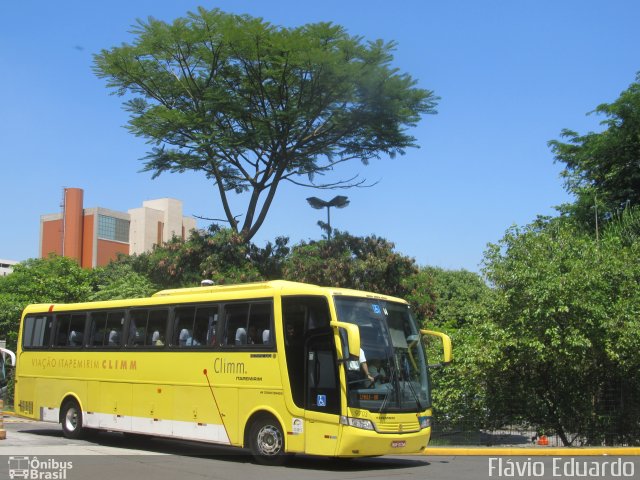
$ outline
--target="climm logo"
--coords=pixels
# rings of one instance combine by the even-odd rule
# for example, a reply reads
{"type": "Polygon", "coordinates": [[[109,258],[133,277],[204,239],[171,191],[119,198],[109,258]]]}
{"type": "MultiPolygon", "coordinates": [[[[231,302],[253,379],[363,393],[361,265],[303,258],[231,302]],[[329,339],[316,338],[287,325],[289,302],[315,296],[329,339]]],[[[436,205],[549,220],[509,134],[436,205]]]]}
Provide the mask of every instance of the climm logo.
{"type": "Polygon", "coordinates": [[[215,358],[213,366],[214,373],[244,374],[247,373],[246,371],[244,362],[233,362],[227,361],[222,358],[215,358]]]}
{"type": "Polygon", "coordinates": [[[128,360],[130,361],[124,360],[102,360],[102,368],[106,370],[137,370],[137,364],[135,360],[128,360]]]}

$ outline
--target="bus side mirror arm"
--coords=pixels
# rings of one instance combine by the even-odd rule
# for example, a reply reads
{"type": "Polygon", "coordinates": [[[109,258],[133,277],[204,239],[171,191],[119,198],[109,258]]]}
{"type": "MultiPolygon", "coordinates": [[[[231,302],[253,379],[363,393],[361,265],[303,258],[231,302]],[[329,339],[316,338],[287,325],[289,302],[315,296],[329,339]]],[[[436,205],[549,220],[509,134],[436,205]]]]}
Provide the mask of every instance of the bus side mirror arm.
{"type": "Polygon", "coordinates": [[[348,360],[349,354],[359,356],[360,348],[360,334],[358,326],[354,324],[345,322],[335,321],[331,321],[330,326],[335,329],[344,329],[347,334],[347,341],[348,345],[347,352],[343,352],[343,360],[348,360]]]}
{"type": "Polygon", "coordinates": [[[451,363],[453,359],[452,352],[452,347],[451,338],[447,335],[441,332],[434,331],[430,330],[424,330],[420,330],[421,335],[426,336],[438,337],[442,341],[443,347],[443,362],[433,365],[428,365],[431,367],[441,367],[446,366],[451,363]]]}
{"type": "Polygon", "coordinates": [[[16,363],[16,356],[14,352],[5,348],[0,347],[0,352],[4,361],[5,357],[6,359],[6,355],[8,355],[10,359],[10,362],[6,363],[8,366],[15,367],[16,363]]]}

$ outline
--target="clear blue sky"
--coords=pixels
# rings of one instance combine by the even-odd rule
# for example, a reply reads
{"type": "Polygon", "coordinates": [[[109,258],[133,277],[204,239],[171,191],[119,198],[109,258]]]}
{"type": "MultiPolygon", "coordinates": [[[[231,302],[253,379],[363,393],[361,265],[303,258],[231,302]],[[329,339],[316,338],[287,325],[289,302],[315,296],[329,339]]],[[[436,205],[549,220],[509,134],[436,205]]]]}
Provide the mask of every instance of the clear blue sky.
{"type": "MultiPolygon", "coordinates": [[[[119,101],[92,72],[92,54],[130,40],[129,28],[136,19],[150,16],[169,21],[199,6],[262,17],[276,25],[291,26],[327,20],[345,26],[351,34],[399,42],[394,64],[441,97],[437,115],[425,117],[413,133],[421,147],[393,160],[386,158],[358,168],[366,179],[380,182],[373,188],[347,191],[352,205],[332,215],[332,226],[358,235],[375,234],[393,241],[400,252],[415,257],[419,264],[477,270],[487,243],[497,241],[511,224],[527,224],[539,214],[554,214],[554,206],[568,200],[547,143],[567,127],[582,132],[599,129],[599,118],[584,115],[600,103],[613,101],[634,79],[640,68],[640,2],[633,0],[410,1],[349,0],[313,2],[262,0],[209,2],[112,0],[108,2],[12,0],[0,5],[0,93],[0,258],[21,260],[38,255],[40,214],[58,212],[63,186],[85,189],[85,207],[100,206],[124,211],[141,205],[143,200],[170,196],[184,201],[185,214],[222,218],[222,209],[213,187],[197,174],[166,174],[155,180],[139,172],[147,145],[121,127],[128,121],[119,101]]],[[[307,206],[305,198],[314,194],[328,199],[346,191],[320,192],[288,185],[280,191],[256,241],[259,245],[278,235],[288,235],[293,242],[321,237],[316,222],[325,215],[307,206]]]]}

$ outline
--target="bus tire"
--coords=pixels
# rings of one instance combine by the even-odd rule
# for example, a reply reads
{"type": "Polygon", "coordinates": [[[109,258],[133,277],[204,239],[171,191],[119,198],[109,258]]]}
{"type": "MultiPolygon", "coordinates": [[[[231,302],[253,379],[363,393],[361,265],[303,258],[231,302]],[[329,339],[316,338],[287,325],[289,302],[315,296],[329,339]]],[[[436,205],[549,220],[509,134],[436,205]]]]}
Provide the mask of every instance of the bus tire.
{"type": "Polygon", "coordinates": [[[75,439],[80,439],[85,435],[86,431],[83,427],[82,420],[82,412],[77,402],[73,399],[68,399],[63,404],[61,410],[61,421],[63,433],[66,438],[75,439]]]}
{"type": "Polygon", "coordinates": [[[271,416],[264,416],[255,420],[251,426],[249,433],[249,446],[252,454],[257,463],[264,465],[281,465],[285,463],[287,459],[285,452],[285,439],[282,428],[277,420],[271,416]]]}

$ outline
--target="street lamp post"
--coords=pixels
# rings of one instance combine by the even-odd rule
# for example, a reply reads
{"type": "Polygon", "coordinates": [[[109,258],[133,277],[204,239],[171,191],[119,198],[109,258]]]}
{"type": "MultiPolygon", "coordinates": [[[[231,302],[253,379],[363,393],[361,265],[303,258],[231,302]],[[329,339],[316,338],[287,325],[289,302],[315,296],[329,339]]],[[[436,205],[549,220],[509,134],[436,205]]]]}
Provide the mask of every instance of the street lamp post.
{"type": "Polygon", "coordinates": [[[330,241],[331,237],[330,212],[330,207],[342,208],[346,207],[350,202],[346,196],[337,196],[332,199],[328,201],[323,200],[316,197],[311,197],[307,198],[307,202],[309,203],[311,207],[318,209],[327,208],[327,226],[328,238],[330,241]]]}

